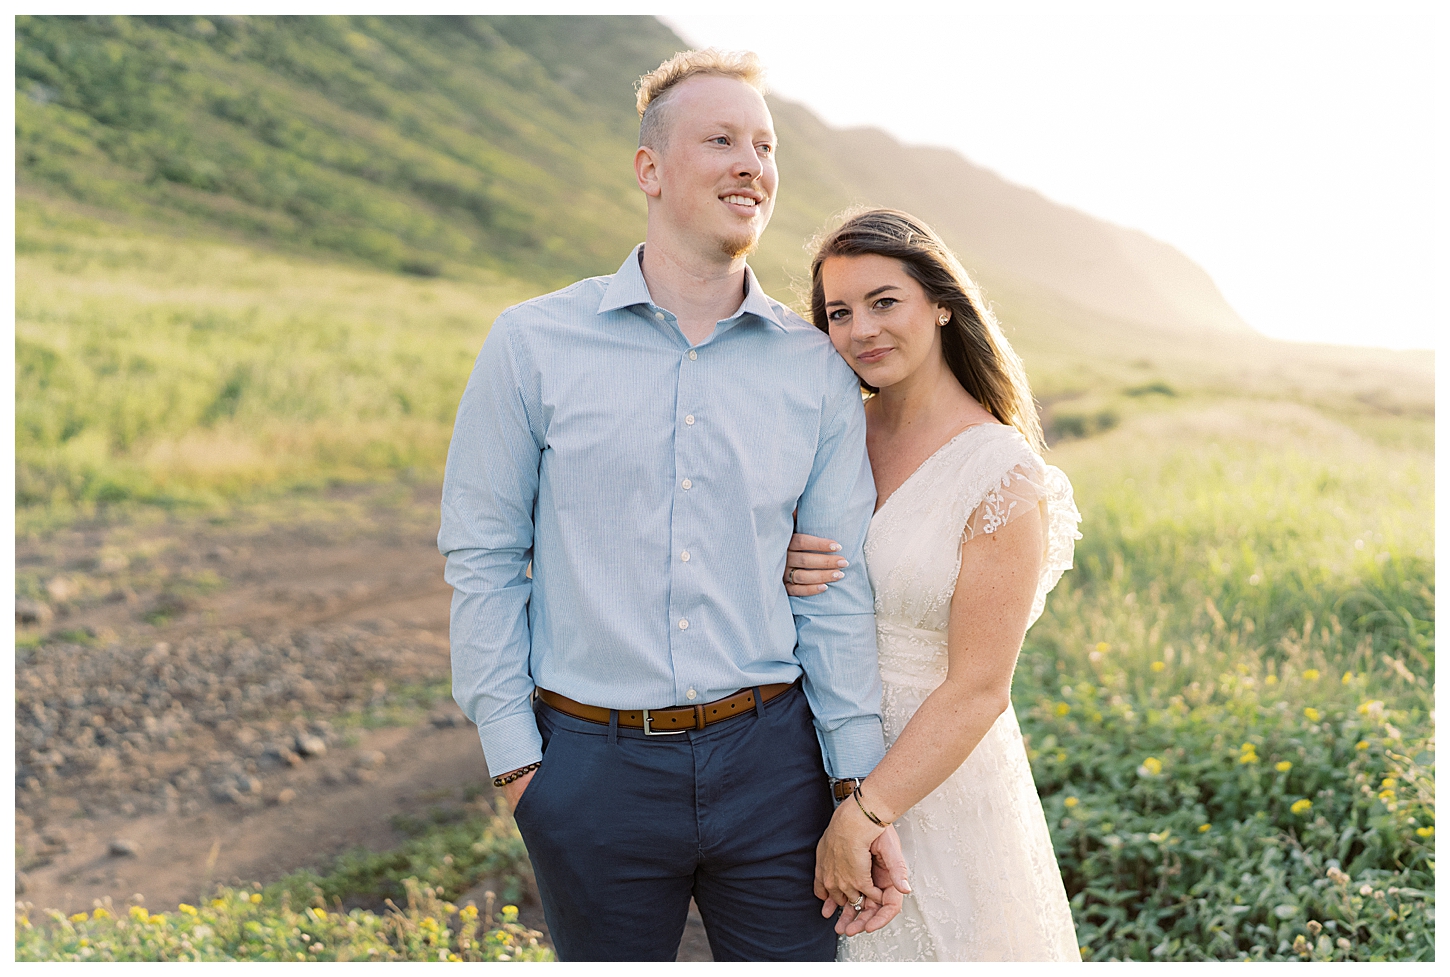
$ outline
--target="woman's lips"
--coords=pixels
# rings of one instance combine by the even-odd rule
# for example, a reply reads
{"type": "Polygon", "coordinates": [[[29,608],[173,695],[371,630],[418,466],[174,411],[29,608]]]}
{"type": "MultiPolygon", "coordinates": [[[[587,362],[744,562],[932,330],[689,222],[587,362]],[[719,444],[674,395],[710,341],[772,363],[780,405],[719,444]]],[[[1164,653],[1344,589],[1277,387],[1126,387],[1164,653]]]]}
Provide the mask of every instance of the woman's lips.
{"type": "Polygon", "coordinates": [[[863,363],[875,363],[881,359],[892,351],[892,347],[883,347],[865,351],[856,355],[857,361],[863,363]]]}

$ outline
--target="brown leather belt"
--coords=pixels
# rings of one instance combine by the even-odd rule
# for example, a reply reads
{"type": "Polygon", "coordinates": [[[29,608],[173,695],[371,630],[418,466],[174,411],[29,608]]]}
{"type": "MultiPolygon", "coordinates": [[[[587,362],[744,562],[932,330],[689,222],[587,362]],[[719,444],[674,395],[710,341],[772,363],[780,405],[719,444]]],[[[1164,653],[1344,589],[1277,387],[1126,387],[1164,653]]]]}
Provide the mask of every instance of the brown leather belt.
{"type": "MultiPolygon", "coordinates": [[[[704,728],[708,725],[753,711],[755,707],[754,689],[744,689],[732,695],[699,705],[658,709],[618,710],[618,725],[624,728],[641,729],[648,735],[673,735],[704,728]]],[[[581,703],[546,689],[538,688],[538,697],[550,707],[573,717],[603,725],[609,725],[611,709],[581,703]]],[[[767,703],[799,683],[798,679],[794,682],[760,686],[762,701],[767,703]]]]}

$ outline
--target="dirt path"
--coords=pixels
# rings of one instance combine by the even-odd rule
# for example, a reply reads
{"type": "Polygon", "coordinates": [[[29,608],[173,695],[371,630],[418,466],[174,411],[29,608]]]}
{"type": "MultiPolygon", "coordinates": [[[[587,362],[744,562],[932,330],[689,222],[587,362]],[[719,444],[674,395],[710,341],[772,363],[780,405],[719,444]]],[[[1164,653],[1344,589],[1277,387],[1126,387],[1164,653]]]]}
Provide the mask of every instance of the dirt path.
{"type": "MultiPolygon", "coordinates": [[[[330,491],[323,499],[252,507],[219,519],[187,518],[86,525],[17,541],[17,891],[37,906],[79,912],[103,897],[123,906],[138,895],[156,911],[197,899],[215,883],[269,882],[303,867],[321,868],[347,848],[386,850],[404,842],[391,820],[442,805],[492,805],[477,735],[446,694],[448,613],[451,594],[435,544],[437,488],[330,491]],[[311,755],[299,745],[309,736],[326,740],[311,755]]],[[[711,959],[698,914],[692,911],[681,950],[681,960],[711,959]]],[[[526,897],[520,911],[524,923],[547,931],[537,902],[526,897]]]]}

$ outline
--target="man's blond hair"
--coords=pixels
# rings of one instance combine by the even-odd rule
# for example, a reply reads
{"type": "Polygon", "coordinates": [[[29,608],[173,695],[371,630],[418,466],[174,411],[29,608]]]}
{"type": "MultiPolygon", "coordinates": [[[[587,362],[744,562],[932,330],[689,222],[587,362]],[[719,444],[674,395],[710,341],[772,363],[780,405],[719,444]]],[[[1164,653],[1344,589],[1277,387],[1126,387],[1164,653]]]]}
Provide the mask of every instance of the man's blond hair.
{"type": "Polygon", "coordinates": [[[679,52],[652,71],[641,76],[636,85],[637,110],[641,119],[639,145],[662,150],[667,139],[666,110],[670,94],[680,83],[695,75],[711,75],[738,79],[765,95],[764,70],[756,54],[748,51],[729,52],[709,48],[679,52]]]}

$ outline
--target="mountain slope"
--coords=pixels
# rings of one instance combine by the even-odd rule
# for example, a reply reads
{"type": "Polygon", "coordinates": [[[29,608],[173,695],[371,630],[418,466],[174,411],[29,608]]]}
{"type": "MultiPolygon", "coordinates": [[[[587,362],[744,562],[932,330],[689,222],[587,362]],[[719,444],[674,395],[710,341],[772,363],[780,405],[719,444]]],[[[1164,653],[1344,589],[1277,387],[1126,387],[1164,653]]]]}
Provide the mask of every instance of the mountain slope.
{"type": "MultiPolygon", "coordinates": [[[[117,18],[21,17],[17,19],[17,172],[20,191],[57,195],[188,233],[245,237],[277,247],[343,256],[420,275],[499,275],[543,288],[613,270],[628,247],[643,236],[644,208],[629,167],[637,130],[632,81],[684,44],[660,22],[642,17],[495,17],[117,18]]],[[[936,225],[986,282],[1047,291],[1095,313],[1160,328],[1241,332],[1246,328],[1199,267],[1167,245],[1058,205],[943,150],[905,147],[877,130],[831,130],[798,104],[771,99],[782,141],[782,198],[756,264],[768,288],[779,292],[806,270],[802,244],[844,206],[902,206],[936,225]]]]}

